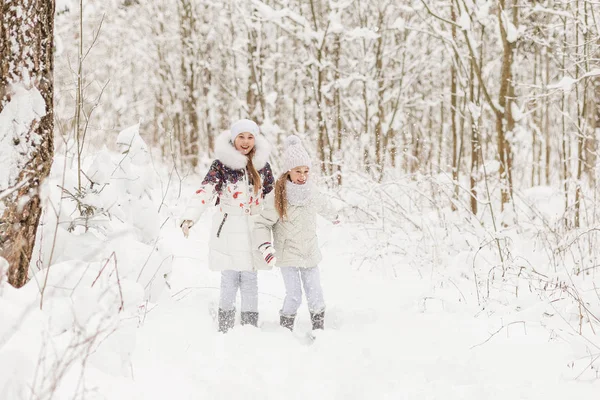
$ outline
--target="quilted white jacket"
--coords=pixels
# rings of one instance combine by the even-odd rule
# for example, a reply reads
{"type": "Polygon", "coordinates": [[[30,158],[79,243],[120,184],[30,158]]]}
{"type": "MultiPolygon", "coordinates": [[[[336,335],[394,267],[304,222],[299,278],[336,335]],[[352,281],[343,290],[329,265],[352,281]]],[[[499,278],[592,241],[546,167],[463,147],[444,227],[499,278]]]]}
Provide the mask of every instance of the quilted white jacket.
{"type": "Polygon", "coordinates": [[[255,136],[256,153],[253,158],[253,163],[261,177],[261,190],[255,195],[246,170],[247,158],[236,150],[229,141],[229,133],[225,132],[218,137],[215,150],[217,158],[212,164],[200,187],[190,201],[180,219],[196,222],[208,207],[217,204],[218,210],[213,217],[209,243],[209,266],[211,270],[220,271],[226,270],[251,271],[270,268],[258,250],[252,245],[251,232],[251,219],[261,211],[264,198],[273,188],[273,176],[267,160],[270,152],[270,144],[261,136],[255,136]]]}
{"type": "Polygon", "coordinates": [[[319,247],[317,235],[317,214],[332,222],[336,220],[338,215],[331,202],[326,195],[314,190],[311,197],[305,205],[292,205],[288,203],[286,219],[281,220],[274,206],[274,195],[267,196],[263,210],[254,221],[253,241],[255,248],[266,242],[271,242],[271,230],[277,259],[276,266],[281,267],[288,266],[304,268],[311,268],[317,266],[322,259],[322,255],[319,247]]]}

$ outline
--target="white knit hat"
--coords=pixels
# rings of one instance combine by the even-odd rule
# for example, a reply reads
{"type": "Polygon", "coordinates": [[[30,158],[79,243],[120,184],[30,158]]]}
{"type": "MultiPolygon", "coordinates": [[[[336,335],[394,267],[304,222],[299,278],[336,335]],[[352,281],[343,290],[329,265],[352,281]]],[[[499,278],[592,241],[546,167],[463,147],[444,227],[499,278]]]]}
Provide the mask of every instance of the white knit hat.
{"type": "Polygon", "coordinates": [[[242,133],[247,132],[252,134],[255,136],[259,135],[260,131],[258,126],[255,122],[248,119],[241,119],[231,125],[230,129],[231,141],[234,142],[237,136],[242,133]]]}
{"type": "Polygon", "coordinates": [[[283,170],[286,172],[296,167],[302,166],[306,166],[311,167],[311,160],[309,155],[302,145],[301,141],[299,137],[295,135],[291,135],[286,138],[284,143],[285,147],[283,155],[283,170]]]}

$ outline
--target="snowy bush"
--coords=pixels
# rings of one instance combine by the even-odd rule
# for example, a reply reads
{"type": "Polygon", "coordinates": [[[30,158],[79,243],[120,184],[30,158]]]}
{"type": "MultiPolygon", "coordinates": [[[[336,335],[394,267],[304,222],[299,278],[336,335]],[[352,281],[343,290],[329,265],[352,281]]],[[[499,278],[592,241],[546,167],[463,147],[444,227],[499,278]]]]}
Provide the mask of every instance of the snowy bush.
{"type": "MultiPolygon", "coordinates": [[[[418,270],[421,275],[433,277],[432,296],[442,297],[451,302],[474,304],[488,314],[536,310],[530,317],[537,321],[544,321],[551,317],[567,321],[570,327],[582,334],[593,334],[600,328],[598,296],[594,283],[600,253],[597,248],[598,232],[592,227],[570,230],[565,227],[564,201],[559,191],[546,187],[536,187],[520,193],[511,206],[501,213],[486,206],[487,198],[477,217],[472,214],[468,205],[468,196],[463,194],[456,199],[453,194],[454,184],[445,176],[427,176],[417,175],[378,183],[358,174],[352,176],[338,193],[339,199],[346,203],[350,221],[365,227],[358,232],[355,261],[358,268],[367,263],[374,271],[393,277],[398,269],[409,268],[418,270]],[[457,206],[452,212],[450,204],[457,206]]],[[[486,193],[482,186],[478,193],[486,193]]],[[[494,197],[499,191],[492,191],[494,197]]]]}
{"type": "MultiPolygon", "coordinates": [[[[161,240],[161,219],[168,218],[158,212],[163,193],[157,193],[157,176],[145,143],[139,133],[139,124],[122,131],[117,138],[120,154],[103,148],[84,163],[85,185],[78,189],[76,183],[76,169],[68,167],[74,163],[71,155],[56,157],[49,181],[44,188],[46,210],[39,228],[34,256],[36,268],[32,268],[29,283],[20,291],[0,280],[0,314],[3,320],[0,339],[0,363],[0,392],[3,398],[17,399],[86,398],[85,373],[90,366],[105,374],[127,377],[131,375],[130,357],[135,345],[136,330],[148,304],[156,302],[167,286],[166,278],[171,270],[172,256],[161,240]]],[[[0,259],[0,274],[7,269],[6,260],[0,259]]]]}

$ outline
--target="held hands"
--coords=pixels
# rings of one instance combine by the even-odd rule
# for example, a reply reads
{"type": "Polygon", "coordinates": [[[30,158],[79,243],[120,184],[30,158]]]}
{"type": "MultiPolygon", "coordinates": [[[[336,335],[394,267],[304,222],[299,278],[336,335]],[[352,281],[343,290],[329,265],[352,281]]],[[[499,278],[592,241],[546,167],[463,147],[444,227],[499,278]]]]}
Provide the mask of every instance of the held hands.
{"type": "Polygon", "coordinates": [[[193,221],[189,220],[184,220],[181,224],[180,226],[183,232],[184,237],[187,238],[188,238],[190,229],[193,225],[193,221]]]}
{"type": "Polygon", "coordinates": [[[272,266],[274,266],[276,262],[275,251],[270,242],[265,242],[258,247],[259,250],[263,256],[267,265],[272,266]]]}

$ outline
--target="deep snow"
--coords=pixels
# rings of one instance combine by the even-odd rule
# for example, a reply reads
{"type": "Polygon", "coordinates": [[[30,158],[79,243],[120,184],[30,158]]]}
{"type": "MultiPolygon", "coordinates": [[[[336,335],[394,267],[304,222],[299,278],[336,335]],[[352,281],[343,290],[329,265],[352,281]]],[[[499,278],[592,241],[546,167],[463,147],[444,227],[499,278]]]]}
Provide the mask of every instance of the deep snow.
{"type": "Polygon", "coordinates": [[[206,263],[208,218],[204,216],[187,241],[175,230],[168,234],[176,254],[171,283],[173,296],[164,298],[147,314],[143,326],[138,330],[136,349],[132,357],[132,380],[115,382],[113,377],[96,376],[94,381],[107,398],[162,399],[168,397],[180,399],[282,399],[532,399],[595,398],[600,388],[598,382],[573,382],[576,371],[568,366],[574,359],[576,351],[571,344],[553,338],[546,328],[527,322],[522,323],[481,316],[474,319],[474,307],[458,303],[449,303],[432,296],[429,283],[408,265],[395,280],[386,279],[363,268],[351,267],[353,232],[360,227],[349,225],[330,228],[324,221],[320,231],[325,259],[321,267],[327,306],[326,330],[318,333],[314,343],[306,337],[309,327],[308,312],[304,303],[293,334],[278,326],[278,312],[284,293],[279,271],[259,272],[260,328],[238,325],[228,334],[217,333],[212,314],[218,300],[218,273],[208,272],[206,263]],[[495,334],[503,323],[508,326],[495,334]]]}

